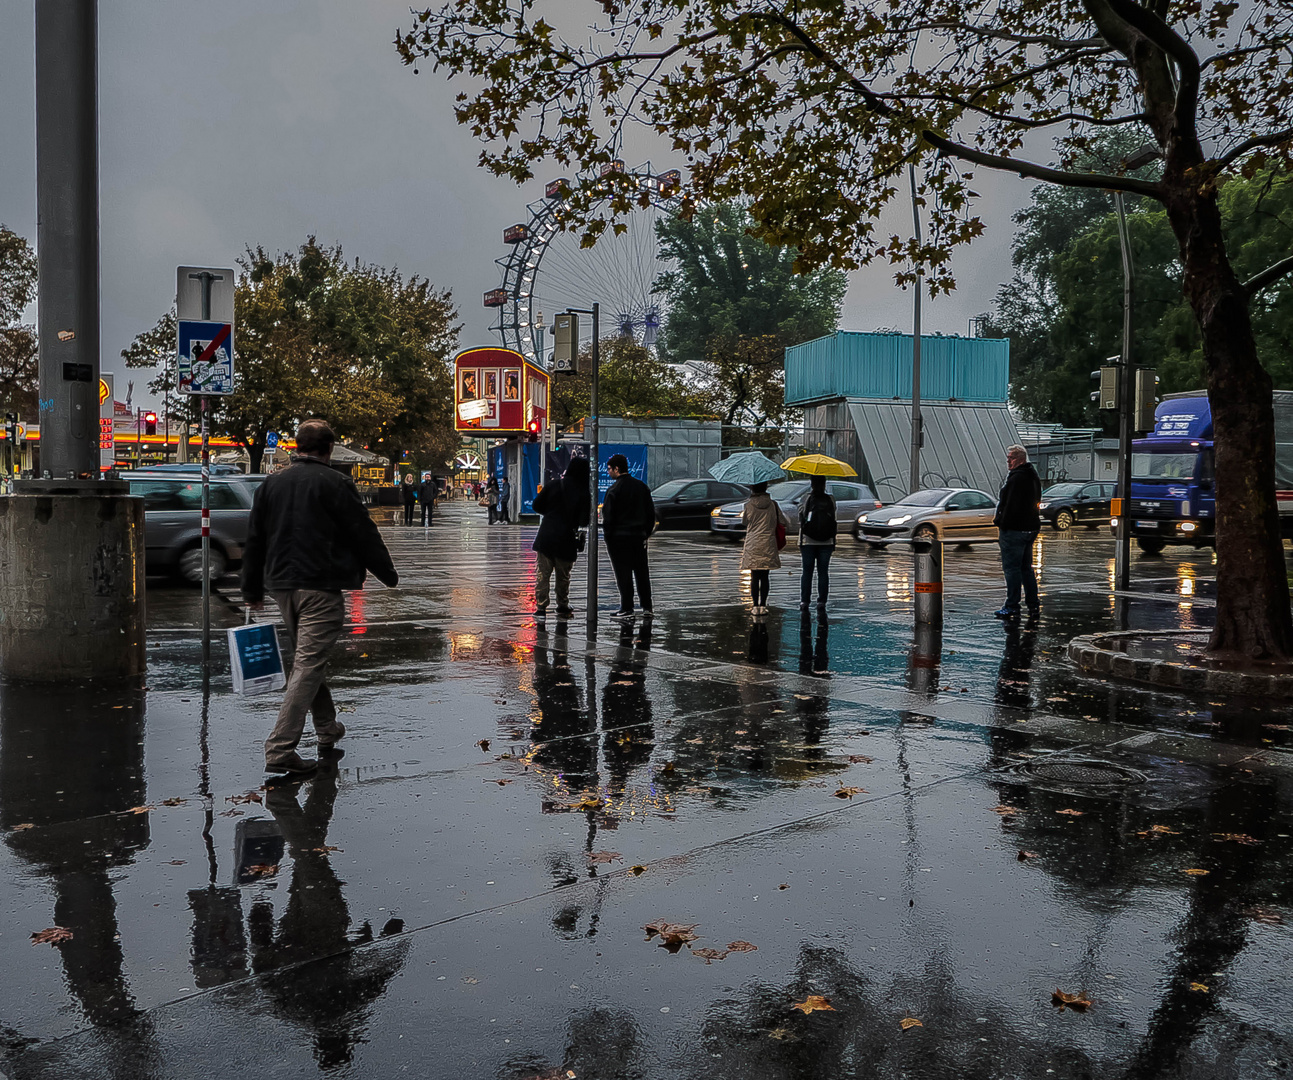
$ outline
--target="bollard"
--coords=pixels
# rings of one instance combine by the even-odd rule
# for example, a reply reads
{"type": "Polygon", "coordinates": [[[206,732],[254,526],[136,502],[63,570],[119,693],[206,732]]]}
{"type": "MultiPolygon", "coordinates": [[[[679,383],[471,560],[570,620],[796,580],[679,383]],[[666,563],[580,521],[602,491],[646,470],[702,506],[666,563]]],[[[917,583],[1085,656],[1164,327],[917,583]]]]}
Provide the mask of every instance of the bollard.
{"type": "Polygon", "coordinates": [[[915,560],[915,620],[917,624],[926,624],[941,628],[943,621],[943,588],[942,543],[938,538],[919,538],[912,541],[915,560]]]}

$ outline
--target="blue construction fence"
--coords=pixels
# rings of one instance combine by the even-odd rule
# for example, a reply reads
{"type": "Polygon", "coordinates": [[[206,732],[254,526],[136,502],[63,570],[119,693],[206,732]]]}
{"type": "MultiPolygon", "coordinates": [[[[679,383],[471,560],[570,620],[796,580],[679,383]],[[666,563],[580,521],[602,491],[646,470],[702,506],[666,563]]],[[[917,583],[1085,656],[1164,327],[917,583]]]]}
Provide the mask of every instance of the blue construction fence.
{"type": "MultiPolygon", "coordinates": [[[[533,504],[538,488],[542,454],[539,443],[522,443],[493,447],[488,450],[488,467],[491,474],[501,481],[506,473],[509,457],[514,460],[517,447],[520,451],[521,501],[521,514],[533,514],[533,504]]],[[[606,463],[614,454],[623,454],[628,462],[630,475],[650,485],[648,473],[648,448],[645,444],[601,443],[598,449],[598,490],[600,503],[611,483],[606,463]]],[[[562,441],[555,450],[547,451],[544,484],[562,476],[572,457],[589,457],[589,444],[562,441]]]]}

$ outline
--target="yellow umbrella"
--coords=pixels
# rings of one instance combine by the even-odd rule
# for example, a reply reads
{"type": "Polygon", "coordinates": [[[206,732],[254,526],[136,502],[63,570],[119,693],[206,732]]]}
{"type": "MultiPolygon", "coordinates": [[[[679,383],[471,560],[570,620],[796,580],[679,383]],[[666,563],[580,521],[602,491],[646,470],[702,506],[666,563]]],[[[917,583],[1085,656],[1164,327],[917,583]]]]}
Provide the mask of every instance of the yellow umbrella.
{"type": "Polygon", "coordinates": [[[856,477],[858,472],[845,462],[820,454],[807,454],[794,457],[782,463],[782,468],[787,471],[816,475],[843,477],[856,477]]]}

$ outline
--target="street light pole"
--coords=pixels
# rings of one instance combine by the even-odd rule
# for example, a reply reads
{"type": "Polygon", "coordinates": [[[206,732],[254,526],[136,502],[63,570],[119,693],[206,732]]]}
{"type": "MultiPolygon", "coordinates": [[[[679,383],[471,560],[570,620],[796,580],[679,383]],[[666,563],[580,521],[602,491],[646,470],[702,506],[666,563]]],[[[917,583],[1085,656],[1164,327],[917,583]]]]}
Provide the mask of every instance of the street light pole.
{"type": "MultiPolygon", "coordinates": [[[[920,456],[923,439],[923,422],[921,412],[920,387],[921,361],[921,310],[923,283],[923,266],[918,261],[916,269],[916,280],[914,301],[913,328],[912,399],[909,495],[921,489],[920,456]]],[[[915,171],[913,163],[908,165],[911,192],[915,239],[918,246],[921,240],[921,229],[917,198],[915,171]]]]}
{"type": "Polygon", "coordinates": [[[586,627],[590,637],[595,633],[597,622],[599,555],[598,544],[599,444],[599,378],[600,356],[599,303],[593,302],[592,307],[592,361],[590,399],[590,519],[587,561],[587,600],[586,627]]]}
{"type": "Polygon", "coordinates": [[[1118,493],[1120,505],[1116,535],[1114,591],[1125,591],[1129,589],[1131,522],[1131,466],[1134,412],[1135,370],[1132,354],[1134,291],[1134,267],[1127,229],[1123,193],[1115,190],[1114,194],[1124,276],[1124,310],[1121,367],[1119,374],[1119,460],[1118,493]]]}

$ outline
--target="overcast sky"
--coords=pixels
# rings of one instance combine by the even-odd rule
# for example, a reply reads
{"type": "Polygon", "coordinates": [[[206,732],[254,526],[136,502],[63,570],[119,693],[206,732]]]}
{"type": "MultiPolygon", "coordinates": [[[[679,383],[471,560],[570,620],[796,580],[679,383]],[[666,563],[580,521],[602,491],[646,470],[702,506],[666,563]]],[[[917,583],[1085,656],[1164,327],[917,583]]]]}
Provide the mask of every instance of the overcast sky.
{"type": "MultiPolygon", "coordinates": [[[[542,179],[520,189],[477,168],[478,144],[452,120],[450,86],[425,68],[417,77],[400,63],[391,44],[397,27],[409,24],[408,0],[219,0],[105,0],[99,4],[103,368],[118,373],[118,397],[125,391],[120,353],[136,334],[152,326],[173,300],[176,264],[229,265],[248,243],[276,250],[295,248],[312,232],[325,243],[340,242],[348,256],[422,275],[452,292],[461,313],[463,346],[494,342],[481,294],[499,283],[502,228],[526,217],[524,206],[542,196],[542,179]]],[[[0,2],[0,222],[35,241],[33,0],[0,2]]],[[[959,293],[925,304],[925,330],[965,334],[968,318],[989,308],[997,287],[1009,278],[1010,214],[1028,198],[1024,181],[978,172],[984,197],[977,207],[989,232],[955,259],[959,293]]],[[[844,329],[910,328],[911,297],[893,286],[891,269],[877,266],[853,275],[841,324],[844,329]]],[[[889,228],[906,229],[909,211],[903,208],[889,228]]],[[[652,155],[657,170],[674,166],[665,153],[652,155]]]]}

